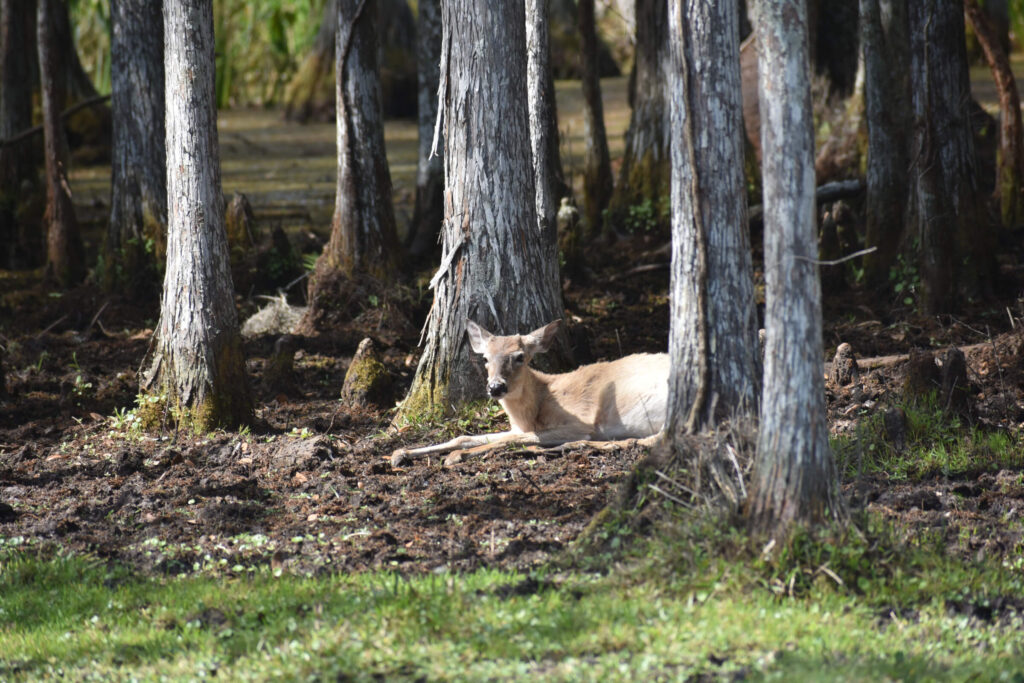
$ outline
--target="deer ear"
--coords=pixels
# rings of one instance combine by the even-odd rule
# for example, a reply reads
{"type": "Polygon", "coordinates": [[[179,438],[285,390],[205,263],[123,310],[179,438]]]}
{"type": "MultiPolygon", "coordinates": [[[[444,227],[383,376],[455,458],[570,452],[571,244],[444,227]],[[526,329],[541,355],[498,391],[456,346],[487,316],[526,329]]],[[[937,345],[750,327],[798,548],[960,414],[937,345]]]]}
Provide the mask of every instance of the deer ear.
{"type": "Polygon", "coordinates": [[[469,338],[472,350],[477,354],[484,355],[486,351],[486,346],[488,341],[493,335],[489,332],[471,320],[467,320],[466,330],[469,338]]]}
{"type": "Polygon", "coordinates": [[[561,319],[559,319],[522,337],[524,344],[531,354],[543,353],[549,349],[561,325],[561,319]]]}

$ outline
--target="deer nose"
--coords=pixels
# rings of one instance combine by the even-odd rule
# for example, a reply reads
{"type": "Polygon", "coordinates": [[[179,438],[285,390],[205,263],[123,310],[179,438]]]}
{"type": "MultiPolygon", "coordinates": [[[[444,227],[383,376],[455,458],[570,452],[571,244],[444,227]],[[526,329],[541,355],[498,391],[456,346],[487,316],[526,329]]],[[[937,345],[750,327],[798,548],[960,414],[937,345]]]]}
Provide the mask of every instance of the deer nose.
{"type": "Polygon", "coordinates": [[[507,393],[507,384],[502,380],[493,380],[489,382],[487,387],[489,396],[496,399],[500,398],[507,393]]]}

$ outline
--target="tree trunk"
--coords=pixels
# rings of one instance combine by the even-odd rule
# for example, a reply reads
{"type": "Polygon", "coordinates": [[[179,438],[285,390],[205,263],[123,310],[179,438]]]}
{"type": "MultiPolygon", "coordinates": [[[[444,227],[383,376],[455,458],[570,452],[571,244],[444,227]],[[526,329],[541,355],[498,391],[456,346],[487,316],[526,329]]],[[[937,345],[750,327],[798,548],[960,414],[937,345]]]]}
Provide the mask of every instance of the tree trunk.
{"type": "Polygon", "coordinates": [[[166,254],[167,200],[163,50],[163,18],[161,2],[136,3],[129,0],[112,0],[111,78],[113,127],[111,201],[111,214],[104,256],[103,283],[108,291],[117,288],[143,297],[156,292],[157,276],[166,254]]]}
{"type": "Polygon", "coordinates": [[[808,64],[805,4],[800,0],[757,0],[755,18],[759,54],[759,83],[763,160],[766,305],[765,369],[756,462],[749,509],[752,527],[764,533],[784,535],[793,524],[812,525],[843,516],[835,463],[828,443],[822,363],[822,333],[820,287],[817,264],[813,125],[808,64]]]}
{"type": "Polygon", "coordinates": [[[225,229],[214,93],[214,44],[212,4],[206,0],[167,0],[164,4],[164,56],[167,112],[166,125],[168,220],[166,271],[154,359],[142,388],[163,398],[178,424],[201,433],[218,427],[233,428],[251,421],[253,409],[237,321],[225,229]]]}
{"type": "Polygon", "coordinates": [[[439,141],[434,155],[433,140],[438,108],[438,92],[442,34],[440,0],[420,0],[417,21],[418,122],[418,154],[415,208],[407,240],[409,254],[412,260],[420,260],[439,251],[439,235],[443,218],[443,206],[444,170],[442,157],[443,141],[439,141]]]}
{"type": "Polygon", "coordinates": [[[44,137],[44,151],[47,194],[44,222],[47,230],[47,253],[46,276],[65,288],[79,281],[85,272],[82,244],[71,198],[69,182],[69,153],[60,114],[65,97],[64,82],[60,75],[64,73],[63,56],[57,46],[52,24],[48,19],[51,0],[39,0],[37,8],[37,45],[39,60],[44,137]]]}
{"type": "MultiPolygon", "coordinates": [[[[0,140],[6,140],[32,126],[32,43],[36,13],[32,2],[27,0],[0,0],[0,140]]],[[[33,148],[29,141],[0,146],[0,266],[11,269],[33,265],[33,250],[29,245],[31,233],[37,232],[36,227],[27,225],[22,212],[26,193],[24,183],[35,184],[35,168],[32,156],[33,148]]]]}
{"type": "MultiPolygon", "coordinates": [[[[436,295],[427,323],[426,347],[408,396],[399,412],[399,419],[449,411],[453,405],[484,396],[485,378],[481,365],[473,361],[465,333],[467,318],[501,334],[521,333],[563,316],[560,283],[545,276],[556,269],[543,261],[552,255],[537,231],[527,103],[526,43],[524,5],[500,0],[444,0],[441,84],[445,150],[445,216],[442,232],[442,264],[432,283],[436,295]]],[[[563,342],[553,355],[567,356],[563,342]]]]}
{"type": "Polygon", "coordinates": [[[920,246],[920,268],[923,310],[930,314],[954,310],[966,300],[987,294],[990,287],[993,233],[987,221],[977,186],[974,147],[969,117],[970,89],[966,56],[963,9],[961,0],[910,0],[909,5],[910,69],[913,124],[911,160],[912,210],[909,227],[920,246]]]}
{"type": "Polygon", "coordinates": [[[868,145],[866,183],[866,244],[878,249],[864,257],[866,281],[876,286],[885,284],[899,252],[906,222],[906,209],[909,186],[910,147],[909,136],[911,117],[909,70],[909,41],[907,19],[907,0],[860,0],[862,44],[865,73],[865,102],[868,145]]]}
{"type": "Polygon", "coordinates": [[[603,228],[603,211],[608,206],[613,190],[613,183],[599,78],[598,45],[594,14],[594,0],[579,0],[578,10],[581,39],[581,83],[583,94],[584,141],[585,147],[583,179],[583,196],[585,227],[591,237],[598,235],[603,228]]]}
{"type": "Polygon", "coordinates": [[[1000,108],[1000,134],[997,167],[996,190],[1000,205],[1000,214],[1003,226],[1007,228],[1018,228],[1024,221],[1024,195],[1021,190],[1024,177],[1024,126],[1022,120],[1019,95],[1006,50],[990,16],[980,8],[977,0],[964,0],[965,10],[991,69],[999,96],[1000,108]]]}
{"type": "Polygon", "coordinates": [[[636,51],[630,95],[632,110],[630,122],[626,135],[624,156],[616,189],[610,204],[614,219],[621,223],[631,206],[650,202],[660,217],[662,205],[667,206],[670,190],[669,137],[669,107],[663,95],[668,76],[667,0],[636,0],[636,51]]]}
{"type": "Polygon", "coordinates": [[[309,55],[305,58],[286,88],[284,96],[284,119],[305,122],[313,118],[325,118],[324,112],[333,110],[333,103],[327,83],[332,71],[338,22],[338,0],[327,0],[324,5],[322,20],[309,55]]]}
{"type": "Polygon", "coordinates": [[[670,65],[668,85],[671,112],[672,212],[673,243],[670,352],[673,358],[666,432],[673,438],[714,423],[715,417],[757,413],[760,366],[751,254],[748,235],[743,167],[742,97],[740,80],[738,11],[734,2],[712,3],[701,0],[669,0],[670,65]]]}

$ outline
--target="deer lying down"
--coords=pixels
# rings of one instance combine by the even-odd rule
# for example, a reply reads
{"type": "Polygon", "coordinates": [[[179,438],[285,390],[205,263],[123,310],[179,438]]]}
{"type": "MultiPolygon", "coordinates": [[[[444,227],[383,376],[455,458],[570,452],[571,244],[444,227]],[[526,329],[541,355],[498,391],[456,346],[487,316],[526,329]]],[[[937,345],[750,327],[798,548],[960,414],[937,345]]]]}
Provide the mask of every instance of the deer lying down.
{"type": "Polygon", "coordinates": [[[487,390],[490,397],[498,399],[509,419],[511,428],[508,432],[457,437],[445,443],[408,450],[399,448],[392,454],[392,465],[397,466],[412,458],[487,445],[494,447],[517,444],[553,447],[576,441],[609,441],[622,439],[656,437],[665,422],[668,390],[669,358],[667,354],[635,354],[614,361],[594,363],[564,374],[546,374],[528,367],[533,356],[548,349],[560,325],[558,320],[526,335],[496,336],[469,320],[467,330],[473,351],[484,356],[488,373],[487,390]]]}

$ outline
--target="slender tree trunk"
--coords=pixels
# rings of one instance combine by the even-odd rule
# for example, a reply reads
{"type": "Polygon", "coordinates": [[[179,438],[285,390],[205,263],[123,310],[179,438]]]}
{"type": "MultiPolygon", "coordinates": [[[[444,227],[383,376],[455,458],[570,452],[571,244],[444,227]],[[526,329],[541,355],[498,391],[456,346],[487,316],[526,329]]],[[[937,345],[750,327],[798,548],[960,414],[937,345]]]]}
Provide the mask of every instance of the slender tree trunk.
{"type": "Polygon", "coordinates": [[[584,161],[583,195],[585,226],[591,238],[600,233],[603,225],[603,212],[611,198],[613,190],[613,183],[599,78],[598,47],[594,14],[594,0],[579,0],[578,10],[581,39],[581,60],[585,154],[584,161]]]}
{"type": "MultiPolygon", "coordinates": [[[[36,12],[32,0],[0,0],[0,139],[6,140],[32,126],[32,47],[36,12]]],[[[28,229],[36,233],[36,226],[27,226],[21,213],[26,194],[24,184],[35,184],[35,170],[32,157],[32,145],[27,141],[18,144],[0,146],[0,266],[11,269],[33,264],[28,229]]]]}
{"type": "Polygon", "coordinates": [[[112,37],[111,52],[112,115],[114,120],[112,153],[111,214],[104,257],[103,285],[108,289],[121,288],[140,296],[155,291],[156,278],[166,254],[167,200],[162,2],[137,3],[130,0],[111,0],[112,37]]]}
{"type": "Polygon", "coordinates": [[[717,415],[756,414],[760,370],[752,265],[746,217],[746,197],[743,173],[743,133],[739,54],[738,12],[735,3],[703,0],[669,0],[669,22],[671,65],[668,89],[671,112],[672,209],[673,242],[670,351],[672,356],[667,433],[673,438],[711,424],[717,415]]]}
{"type": "Polygon", "coordinates": [[[1009,228],[1019,227],[1024,221],[1024,195],[1021,190],[1024,179],[1024,125],[1022,121],[1019,95],[1007,53],[992,20],[987,13],[980,8],[977,0],[964,0],[966,15],[970,21],[992,72],[999,96],[1000,108],[1000,136],[997,166],[996,190],[1000,205],[1000,214],[1003,226],[1009,228]]]}
{"type": "Polygon", "coordinates": [[[755,23],[759,53],[759,83],[763,160],[766,303],[765,321],[766,327],[765,370],[756,461],[749,512],[753,528],[763,532],[784,535],[791,524],[816,524],[843,515],[834,459],[828,444],[822,364],[822,330],[815,213],[814,139],[808,66],[806,8],[802,0],[756,0],[755,23]]]}
{"type": "Polygon", "coordinates": [[[969,117],[970,88],[966,58],[963,8],[961,0],[910,0],[908,13],[910,42],[913,127],[911,159],[912,209],[909,227],[920,246],[920,270],[923,295],[921,303],[925,312],[932,314],[953,310],[967,300],[987,294],[990,289],[993,233],[986,219],[976,180],[975,153],[969,117]]]}
{"type": "Polygon", "coordinates": [[[43,117],[45,170],[47,191],[45,222],[47,233],[47,256],[46,275],[65,288],[80,280],[85,271],[82,244],[71,198],[69,181],[69,153],[60,114],[65,97],[64,82],[60,75],[64,73],[61,51],[57,47],[53,26],[48,17],[52,0],[39,0],[37,10],[37,40],[41,85],[41,100],[43,117]]]}
{"type": "MultiPolygon", "coordinates": [[[[559,282],[544,276],[555,269],[543,261],[552,255],[540,237],[536,218],[527,103],[526,45],[524,5],[500,0],[445,0],[442,6],[444,30],[442,48],[441,85],[445,149],[445,218],[442,230],[442,263],[432,283],[436,295],[427,323],[426,347],[408,396],[399,412],[399,419],[450,410],[453,405],[484,396],[485,378],[481,365],[473,362],[465,333],[467,318],[504,335],[530,330],[564,315],[559,282]]],[[[564,342],[554,355],[566,354],[564,342]]]]}
{"type": "Polygon", "coordinates": [[[315,117],[320,118],[319,112],[331,109],[331,104],[325,83],[332,73],[336,37],[338,25],[338,0],[326,0],[321,23],[309,54],[304,60],[285,90],[284,97],[284,119],[305,122],[315,117]]]}
{"type": "Polygon", "coordinates": [[[433,140],[438,108],[438,90],[442,32],[440,0],[420,0],[418,8],[417,30],[418,112],[418,154],[415,207],[407,241],[410,257],[414,260],[419,260],[439,250],[439,237],[443,215],[444,168],[441,153],[444,145],[440,140],[434,155],[433,140]]]}
{"type": "Polygon", "coordinates": [[[878,249],[864,258],[867,281],[876,286],[887,283],[890,268],[896,262],[904,232],[909,184],[911,114],[909,72],[909,40],[907,18],[907,0],[860,0],[862,44],[865,73],[865,102],[868,143],[866,183],[866,244],[878,249]]]}
{"type": "Polygon", "coordinates": [[[233,428],[251,421],[253,409],[239,333],[225,227],[214,94],[214,43],[212,4],[206,0],[167,0],[164,4],[167,178],[168,212],[167,260],[154,360],[142,388],[163,398],[178,423],[201,433],[217,427],[233,428]]]}

